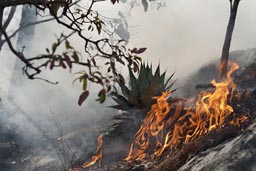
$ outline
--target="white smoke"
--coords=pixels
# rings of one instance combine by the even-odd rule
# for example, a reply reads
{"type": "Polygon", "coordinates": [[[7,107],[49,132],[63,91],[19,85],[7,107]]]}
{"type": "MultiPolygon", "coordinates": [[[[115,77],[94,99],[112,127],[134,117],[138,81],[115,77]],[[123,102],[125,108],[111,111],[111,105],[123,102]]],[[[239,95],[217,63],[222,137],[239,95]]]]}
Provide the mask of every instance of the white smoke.
{"type": "MultiPolygon", "coordinates": [[[[167,68],[169,74],[175,71],[178,78],[186,75],[199,68],[199,66],[213,59],[218,59],[221,51],[229,15],[229,4],[228,0],[171,0],[167,2],[167,7],[162,8],[158,11],[154,9],[145,13],[142,7],[135,8],[131,13],[128,19],[129,29],[131,36],[128,47],[147,47],[147,51],[143,56],[143,60],[150,62],[155,66],[160,63],[163,70],[167,68]]],[[[97,92],[91,84],[90,88],[91,96],[82,107],[78,106],[77,101],[81,91],[81,84],[72,85],[72,82],[75,77],[67,71],[57,69],[52,71],[45,71],[41,76],[52,81],[59,81],[58,85],[51,85],[45,82],[37,80],[27,80],[24,75],[21,81],[15,100],[15,104],[21,109],[37,124],[45,131],[51,131],[56,129],[50,110],[53,110],[61,124],[65,133],[68,133],[71,129],[76,130],[82,127],[96,126],[103,120],[110,122],[108,119],[116,112],[105,108],[109,104],[100,105],[94,101],[97,92]]],[[[255,47],[256,43],[256,25],[255,21],[256,15],[255,7],[256,3],[255,0],[243,0],[240,5],[231,50],[251,48],[255,47]]],[[[31,46],[32,54],[37,54],[44,53],[46,47],[50,47],[55,40],[54,34],[66,30],[54,22],[37,26],[35,37],[31,46]]],[[[0,96],[5,102],[7,94],[13,66],[15,58],[5,44],[4,48],[0,53],[0,87],[0,96]]],[[[20,125],[20,129],[24,128],[24,132],[30,129],[34,129],[33,125],[28,126],[28,121],[24,116],[20,118],[18,109],[12,118],[15,123],[20,125]]],[[[99,3],[98,8],[113,14],[126,7],[119,5],[114,6],[110,4],[104,6],[99,3]]],[[[72,46],[81,51],[83,50],[81,39],[74,37],[72,41],[72,46]]],[[[9,29],[11,30],[16,26],[20,18],[20,7],[9,29]]]]}

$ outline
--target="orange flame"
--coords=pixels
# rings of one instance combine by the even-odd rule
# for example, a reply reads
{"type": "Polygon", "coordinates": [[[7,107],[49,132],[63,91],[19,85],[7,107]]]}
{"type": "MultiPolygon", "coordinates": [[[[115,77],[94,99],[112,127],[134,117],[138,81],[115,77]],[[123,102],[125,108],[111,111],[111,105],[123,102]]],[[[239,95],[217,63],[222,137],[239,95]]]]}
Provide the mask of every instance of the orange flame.
{"type": "Polygon", "coordinates": [[[203,92],[199,93],[198,100],[196,104],[196,108],[194,112],[191,110],[186,114],[190,116],[190,129],[185,141],[186,143],[205,133],[214,129],[219,128],[224,125],[225,119],[233,112],[233,108],[228,103],[232,100],[233,93],[236,87],[231,76],[232,73],[240,67],[236,63],[232,63],[231,67],[226,76],[222,81],[218,83],[214,80],[210,83],[215,87],[215,92],[203,92]]]}
{"type": "Polygon", "coordinates": [[[135,136],[136,137],[134,143],[132,143],[130,147],[130,151],[128,155],[124,160],[129,161],[137,160],[141,160],[145,158],[147,155],[146,151],[151,144],[152,138],[154,138],[156,142],[156,143],[155,147],[162,146],[162,144],[159,139],[161,139],[161,135],[160,133],[162,132],[165,125],[165,119],[168,114],[170,111],[169,105],[167,101],[166,100],[167,96],[171,94],[170,90],[169,92],[163,92],[161,96],[154,97],[157,101],[157,103],[152,105],[151,109],[147,114],[146,118],[144,119],[142,124],[140,128],[137,132],[135,136]]]}
{"type": "Polygon", "coordinates": [[[246,116],[234,119],[228,123],[226,121],[227,117],[229,117],[233,111],[232,105],[230,105],[236,85],[235,85],[231,76],[232,73],[240,67],[236,64],[231,62],[231,66],[226,76],[221,82],[216,82],[214,79],[211,83],[215,89],[214,91],[200,92],[197,99],[195,109],[189,108],[183,108],[184,104],[181,101],[176,104],[168,104],[166,97],[172,93],[170,92],[163,92],[161,96],[155,97],[153,98],[157,100],[156,104],[153,104],[150,111],[149,111],[140,128],[136,133],[134,142],[131,144],[129,154],[124,160],[128,161],[141,160],[147,157],[150,148],[154,148],[153,157],[158,157],[168,148],[175,148],[183,143],[187,143],[212,130],[223,127],[225,123],[240,126],[240,123],[244,122],[247,118],[246,116]],[[169,111],[176,105],[174,113],[169,111]],[[186,113],[182,115],[182,111],[186,110],[186,113]]]}
{"type": "MultiPolygon", "coordinates": [[[[124,160],[129,162],[137,160],[143,160],[153,153],[152,157],[160,157],[166,149],[171,149],[176,148],[182,144],[193,140],[215,129],[221,128],[228,124],[238,126],[246,120],[249,119],[245,116],[240,116],[235,118],[228,122],[233,111],[231,103],[236,86],[230,75],[240,67],[236,64],[231,62],[230,68],[225,77],[219,82],[213,80],[211,83],[214,88],[214,91],[208,91],[200,92],[197,97],[197,101],[194,108],[184,108],[185,105],[184,100],[169,104],[166,99],[172,93],[171,91],[163,92],[161,96],[153,97],[156,99],[156,103],[151,106],[151,110],[148,112],[139,129],[135,134],[134,141],[130,146],[130,150],[128,155],[124,160]]],[[[98,138],[98,146],[96,150],[96,155],[92,157],[91,162],[83,164],[82,168],[86,168],[93,165],[102,158],[102,148],[103,140],[101,134],[98,138]]]]}
{"type": "Polygon", "coordinates": [[[85,162],[82,166],[82,168],[86,168],[91,166],[94,165],[98,160],[99,162],[99,166],[100,164],[100,160],[101,160],[103,155],[102,154],[103,137],[103,136],[102,134],[100,135],[99,135],[97,139],[98,145],[96,149],[96,155],[94,156],[92,156],[91,162],[85,162]]]}
{"type": "Polygon", "coordinates": [[[244,122],[248,119],[248,117],[244,115],[241,116],[236,118],[235,118],[229,122],[231,125],[239,126],[240,128],[240,124],[244,122]]]}

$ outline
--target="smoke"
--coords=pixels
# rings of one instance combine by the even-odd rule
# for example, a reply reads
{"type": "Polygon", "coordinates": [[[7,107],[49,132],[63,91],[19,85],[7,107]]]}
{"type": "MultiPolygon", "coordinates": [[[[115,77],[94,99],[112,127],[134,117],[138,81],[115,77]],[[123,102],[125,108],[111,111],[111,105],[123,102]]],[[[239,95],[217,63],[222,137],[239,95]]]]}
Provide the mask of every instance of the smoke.
{"type": "MultiPolygon", "coordinates": [[[[159,10],[153,9],[145,13],[142,6],[132,10],[128,19],[130,38],[128,46],[131,48],[136,47],[147,47],[147,51],[142,56],[144,61],[152,62],[155,67],[159,62],[163,69],[169,69],[166,71],[170,74],[176,71],[176,77],[181,78],[196,70],[203,64],[211,60],[219,58],[225,33],[229,15],[229,2],[225,0],[169,0],[166,6],[159,10]]],[[[14,106],[10,105],[12,110],[10,115],[6,114],[4,119],[10,121],[18,126],[25,138],[32,141],[37,140],[44,136],[41,131],[58,135],[58,130],[51,111],[52,111],[62,127],[64,134],[92,127],[97,129],[105,126],[111,123],[110,118],[117,112],[106,108],[111,102],[101,105],[94,101],[97,91],[93,85],[90,85],[91,96],[81,108],[76,104],[81,91],[80,84],[71,85],[75,77],[67,71],[56,69],[52,71],[45,71],[41,76],[50,80],[60,82],[56,85],[51,85],[45,82],[37,80],[30,81],[23,75],[18,82],[17,90],[14,94],[14,106]],[[104,123],[105,125],[98,125],[104,123]]],[[[255,7],[256,3],[255,0],[241,1],[231,49],[233,50],[240,49],[253,48],[256,43],[256,25],[255,20],[256,14],[255,7]]],[[[36,27],[34,41],[29,48],[32,56],[36,54],[44,53],[46,47],[51,47],[51,44],[56,40],[54,34],[67,31],[63,27],[54,22],[44,24],[36,27]]],[[[1,57],[0,70],[0,95],[6,105],[11,102],[6,101],[8,89],[15,58],[5,44],[5,48],[0,52],[1,57]]],[[[91,148],[90,144],[94,143],[93,138],[97,132],[91,133],[81,131],[80,133],[82,143],[81,150],[91,148]]],[[[105,6],[98,5],[97,8],[108,11],[108,15],[113,15],[121,9],[125,10],[126,8],[120,5],[113,6],[109,4],[105,6]],[[110,7],[113,11],[109,12],[110,7]]],[[[10,26],[9,31],[13,30],[19,22],[21,8],[18,8],[15,17],[10,26]]],[[[84,50],[81,41],[75,36],[72,41],[72,45],[79,51],[84,50]]],[[[76,68],[75,72],[82,68],[76,68]]]]}
{"type": "MultiPolygon", "coordinates": [[[[39,156],[33,152],[38,151],[41,153],[45,153],[46,161],[50,161],[54,163],[58,160],[58,152],[62,152],[59,155],[65,165],[70,163],[74,150],[80,156],[89,150],[93,151],[94,140],[96,135],[105,127],[111,123],[110,119],[113,115],[114,111],[106,108],[109,103],[102,105],[95,101],[97,90],[93,86],[95,85],[90,85],[90,97],[81,108],[77,105],[78,98],[82,90],[80,84],[71,84],[75,77],[67,71],[60,69],[55,69],[52,71],[46,71],[42,73],[41,77],[45,78],[54,82],[59,81],[58,85],[52,85],[43,81],[37,80],[28,80],[22,73],[21,68],[16,68],[20,71],[14,73],[17,75],[13,77],[12,70],[15,62],[15,58],[6,45],[1,52],[1,65],[0,69],[1,75],[1,96],[3,103],[1,106],[1,125],[9,129],[16,135],[16,139],[21,147],[26,151],[22,155],[22,159],[32,155],[28,160],[33,163],[39,163],[39,156]],[[8,92],[12,92],[12,100],[7,100],[8,92]],[[14,85],[10,85],[11,77],[15,78],[14,85]],[[61,146],[64,135],[68,140],[61,146]]],[[[52,21],[51,23],[43,24],[37,27],[35,31],[35,36],[31,44],[25,50],[29,50],[29,55],[33,56],[44,53],[46,47],[51,48],[51,44],[56,40],[55,34],[57,35],[67,30],[52,21]]],[[[12,32],[18,25],[20,18],[21,8],[19,8],[12,22],[8,31],[12,32]]],[[[83,51],[82,43],[77,41],[75,36],[72,45],[79,51],[83,51]]],[[[33,170],[32,167],[29,163],[23,170],[33,170]]],[[[75,68],[73,72],[78,71],[83,68],[75,68]]],[[[13,38],[13,43],[17,40],[13,38]]],[[[61,164],[57,162],[57,167],[61,164]]]]}
{"type": "MultiPolygon", "coordinates": [[[[144,46],[148,48],[147,53],[144,55],[146,60],[151,61],[155,64],[161,63],[163,68],[167,68],[170,73],[176,71],[176,76],[179,77],[185,76],[199,68],[201,65],[214,59],[218,59],[221,53],[223,43],[229,16],[229,1],[225,0],[193,0],[189,1],[185,0],[171,0],[167,2],[167,7],[161,8],[159,11],[153,10],[144,13],[142,7],[133,11],[129,23],[129,24],[137,27],[130,29],[131,35],[131,45],[138,46],[144,46]]],[[[256,2],[253,0],[247,0],[240,3],[234,34],[230,51],[250,48],[254,48],[256,43],[255,39],[256,34],[255,30],[256,26],[255,22],[256,13],[255,8],[256,2]]]]}

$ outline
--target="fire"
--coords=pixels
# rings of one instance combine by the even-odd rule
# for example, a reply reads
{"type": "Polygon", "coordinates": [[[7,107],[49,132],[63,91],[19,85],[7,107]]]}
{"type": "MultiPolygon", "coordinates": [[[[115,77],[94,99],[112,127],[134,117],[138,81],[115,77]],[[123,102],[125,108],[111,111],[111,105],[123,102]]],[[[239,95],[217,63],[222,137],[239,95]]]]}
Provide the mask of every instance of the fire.
{"type": "Polygon", "coordinates": [[[170,111],[169,105],[167,101],[166,102],[166,97],[171,94],[170,90],[169,92],[163,92],[162,96],[155,97],[153,98],[157,100],[157,103],[152,105],[151,109],[147,114],[146,118],[144,119],[142,124],[140,128],[137,132],[135,136],[136,137],[134,143],[132,143],[130,147],[130,151],[128,155],[125,159],[127,161],[140,160],[144,159],[147,155],[146,151],[151,144],[152,138],[154,138],[155,142],[155,147],[162,146],[162,144],[160,141],[161,137],[162,138],[160,133],[162,132],[164,127],[165,127],[165,119],[168,114],[170,111]]]}
{"type": "MultiPolygon", "coordinates": [[[[130,150],[127,156],[124,160],[128,162],[145,160],[152,153],[151,157],[160,157],[167,149],[171,150],[177,148],[183,144],[192,141],[201,136],[213,130],[221,128],[228,125],[232,125],[239,126],[249,118],[243,115],[238,117],[231,116],[234,110],[231,105],[231,103],[236,86],[231,76],[233,72],[239,69],[239,66],[235,63],[230,63],[230,68],[225,77],[218,83],[215,79],[211,83],[213,88],[212,90],[200,92],[197,97],[194,107],[184,107],[189,105],[183,99],[169,104],[166,99],[173,93],[171,91],[163,92],[161,96],[154,97],[156,103],[151,106],[151,110],[148,112],[139,129],[135,134],[133,143],[130,146],[130,150]]],[[[102,134],[98,138],[98,146],[96,150],[96,155],[92,157],[91,162],[83,164],[83,169],[93,165],[102,158],[102,143],[103,145],[102,134]]]]}
{"type": "Polygon", "coordinates": [[[229,122],[231,125],[239,126],[240,128],[240,124],[246,121],[248,118],[247,116],[242,115],[242,116],[235,118],[229,122]]]}
{"type": "Polygon", "coordinates": [[[86,168],[91,166],[94,165],[98,160],[99,162],[99,166],[100,164],[100,160],[101,160],[103,155],[102,154],[103,137],[103,136],[102,134],[100,135],[99,135],[97,139],[98,145],[96,149],[96,155],[94,156],[92,156],[91,162],[85,162],[82,166],[82,168],[86,168]]]}
{"type": "Polygon", "coordinates": [[[245,115],[234,119],[229,122],[226,122],[227,118],[232,114],[233,110],[232,106],[230,105],[236,85],[230,75],[240,67],[236,64],[232,62],[230,68],[227,73],[226,77],[221,80],[221,83],[214,80],[211,83],[214,88],[214,91],[199,92],[195,108],[183,108],[185,104],[181,101],[175,104],[168,104],[165,97],[170,96],[171,92],[163,92],[161,96],[155,97],[153,98],[157,100],[156,104],[153,104],[150,111],[149,111],[140,128],[136,133],[134,142],[131,144],[129,153],[125,160],[128,161],[141,160],[145,159],[150,151],[149,148],[153,149],[153,157],[159,157],[167,148],[175,148],[183,143],[187,143],[212,130],[225,126],[225,124],[229,124],[238,126],[248,118],[245,115]],[[175,106],[175,110],[173,113],[169,111],[175,106]],[[181,113],[185,110],[185,114],[181,113]]]}
{"type": "Polygon", "coordinates": [[[233,93],[236,87],[231,76],[232,73],[240,67],[236,64],[232,62],[230,69],[227,73],[226,77],[219,83],[214,80],[211,83],[215,88],[214,92],[203,92],[199,93],[195,111],[190,110],[186,115],[190,115],[190,127],[189,132],[186,136],[186,143],[193,139],[214,129],[224,126],[225,120],[233,112],[233,108],[228,103],[232,100],[233,93]]]}

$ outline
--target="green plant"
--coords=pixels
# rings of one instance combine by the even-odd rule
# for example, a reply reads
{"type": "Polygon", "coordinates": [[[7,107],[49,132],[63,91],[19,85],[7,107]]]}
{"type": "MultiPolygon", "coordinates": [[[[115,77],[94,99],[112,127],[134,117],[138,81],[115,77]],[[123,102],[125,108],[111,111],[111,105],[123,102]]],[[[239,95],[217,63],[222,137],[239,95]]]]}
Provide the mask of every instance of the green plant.
{"type": "Polygon", "coordinates": [[[150,108],[154,101],[152,97],[161,95],[162,92],[166,91],[170,91],[170,90],[175,82],[170,83],[172,78],[173,78],[174,73],[169,77],[166,80],[166,71],[163,73],[160,72],[160,65],[158,65],[158,66],[154,74],[153,75],[152,65],[148,66],[150,65],[143,63],[140,65],[140,69],[138,73],[137,77],[136,77],[131,69],[129,69],[129,84],[130,85],[126,86],[124,81],[119,81],[118,83],[121,89],[122,95],[118,94],[119,93],[114,93],[112,97],[113,99],[117,104],[118,105],[110,106],[113,108],[126,111],[132,108],[136,108],[142,110],[143,112],[147,112],[150,108]]]}

